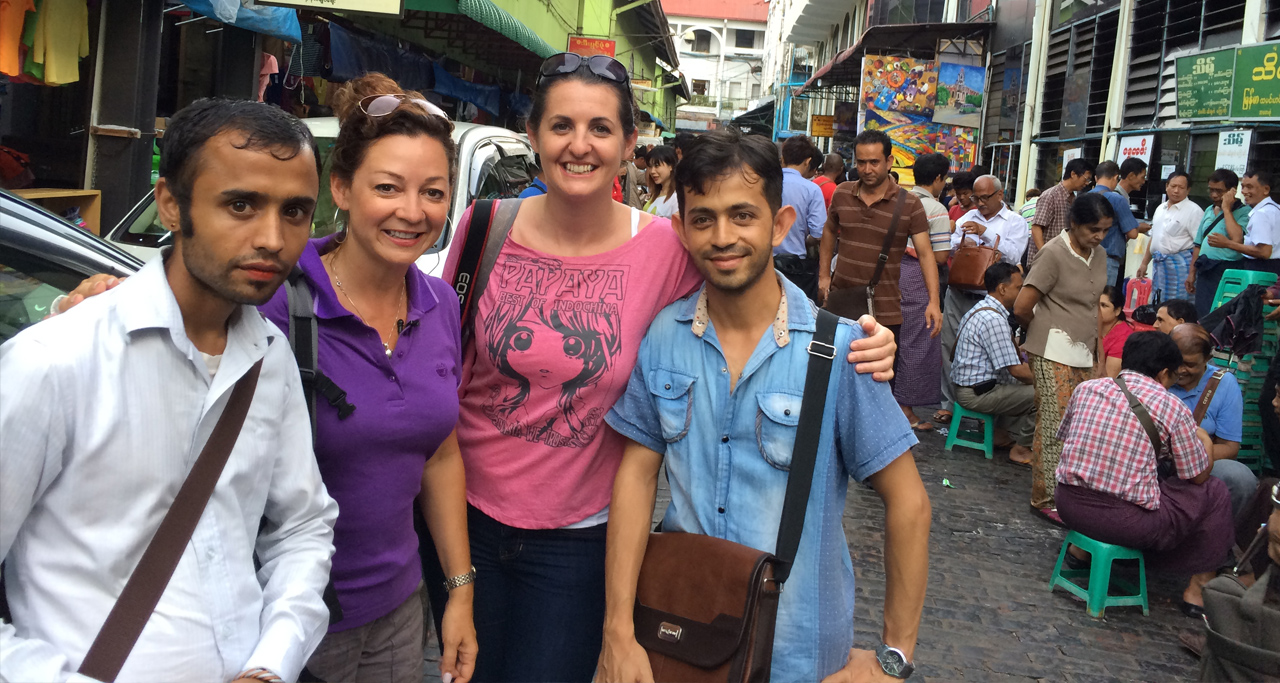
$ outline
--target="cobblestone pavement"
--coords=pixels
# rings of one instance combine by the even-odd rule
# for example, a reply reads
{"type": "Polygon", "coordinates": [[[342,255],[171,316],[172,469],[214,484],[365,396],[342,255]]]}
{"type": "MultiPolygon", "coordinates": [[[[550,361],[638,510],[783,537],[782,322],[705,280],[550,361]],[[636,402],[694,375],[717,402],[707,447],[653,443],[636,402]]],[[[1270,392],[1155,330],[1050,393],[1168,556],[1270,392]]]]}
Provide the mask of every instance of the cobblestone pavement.
{"type": "MultiPolygon", "coordinates": [[[[918,669],[912,682],[975,681],[995,683],[1141,681],[1195,681],[1198,661],[1178,645],[1178,632],[1196,625],[1177,610],[1184,578],[1149,574],[1150,617],[1136,607],[1110,608],[1102,620],[1089,617],[1082,602],[1060,589],[1051,593],[1046,589],[1065,532],[1029,513],[1030,470],[1011,464],[1002,450],[989,462],[979,452],[962,448],[947,453],[941,434],[922,434],[914,453],[933,506],[928,590],[916,654],[918,669]]],[[[884,591],[883,554],[883,504],[871,488],[851,482],[844,522],[857,579],[856,646],[870,648],[879,642],[884,591]]],[[[425,681],[438,681],[438,654],[428,648],[425,681]]],[[[664,486],[660,492],[657,519],[669,499],[664,486]]],[[[1136,570],[1117,566],[1116,575],[1132,578],[1136,570]]]]}

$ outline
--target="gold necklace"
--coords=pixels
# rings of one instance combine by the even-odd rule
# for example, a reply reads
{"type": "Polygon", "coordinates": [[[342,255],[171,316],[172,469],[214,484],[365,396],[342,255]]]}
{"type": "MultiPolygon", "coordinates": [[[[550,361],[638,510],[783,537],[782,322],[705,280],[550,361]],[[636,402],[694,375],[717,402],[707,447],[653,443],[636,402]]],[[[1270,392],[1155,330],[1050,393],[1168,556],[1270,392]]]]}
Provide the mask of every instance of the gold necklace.
{"type": "MultiPolygon", "coordinates": [[[[336,253],[330,259],[330,265],[333,269],[334,282],[351,305],[355,313],[365,325],[377,332],[377,328],[370,324],[359,308],[355,301],[349,295],[336,271],[336,253]]],[[[402,318],[398,318],[394,329],[391,333],[389,338],[394,338],[403,330],[405,322],[402,318]]],[[[404,305],[407,287],[407,283],[403,282],[397,307],[397,311],[404,305]]],[[[392,350],[388,342],[382,339],[382,335],[378,332],[380,341],[384,347],[385,354],[388,359],[392,357],[392,350]]]]}

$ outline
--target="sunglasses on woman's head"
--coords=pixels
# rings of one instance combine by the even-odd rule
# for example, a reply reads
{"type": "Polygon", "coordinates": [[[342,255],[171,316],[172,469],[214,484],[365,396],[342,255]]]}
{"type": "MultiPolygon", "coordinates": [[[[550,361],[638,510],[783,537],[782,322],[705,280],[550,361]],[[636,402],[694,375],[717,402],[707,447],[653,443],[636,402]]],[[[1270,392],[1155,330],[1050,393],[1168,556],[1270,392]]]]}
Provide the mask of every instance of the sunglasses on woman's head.
{"type": "Polygon", "coordinates": [[[571,74],[586,66],[594,74],[607,80],[629,86],[629,75],[624,65],[613,58],[606,55],[594,55],[587,57],[571,52],[565,52],[550,57],[544,61],[539,71],[538,86],[545,79],[571,74]]]}
{"type": "Polygon", "coordinates": [[[414,98],[401,94],[385,94],[381,95],[370,95],[360,100],[359,105],[362,112],[371,117],[379,117],[389,115],[405,102],[410,102],[420,107],[428,114],[448,119],[447,114],[437,106],[424,99],[414,98]]]}

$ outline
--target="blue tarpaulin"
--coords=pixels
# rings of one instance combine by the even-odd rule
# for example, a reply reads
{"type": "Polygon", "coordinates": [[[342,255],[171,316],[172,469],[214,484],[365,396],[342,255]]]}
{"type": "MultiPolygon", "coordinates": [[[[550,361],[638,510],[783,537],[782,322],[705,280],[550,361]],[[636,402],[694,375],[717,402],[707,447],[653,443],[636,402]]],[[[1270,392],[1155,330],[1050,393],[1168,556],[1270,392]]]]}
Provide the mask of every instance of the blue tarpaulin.
{"type": "Polygon", "coordinates": [[[500,116],[501,93],[499,86],[474,84],[462,80],[450,74],[438,63],[434,65],[435,77],[434,91],[439,94],[472,103],[477,107],[495,116],[500,116]]]}
{"type": "Polygon", "coordinates": [[[191,10],[206,17],[227,23],[236,27],[274,37],[297,44],[302,42],[301,30],[295,9],[278,7],[259,7],[251,9],[239,5],[234,22],[225,22],[216,13],[213,0],[191,0],[183,3],[191,10]]]}
{"type": "Polygon", "coordinates": [[[330,23],[330,51],[332,66],[331,80],[339,82],[351,80],[369,72],[381,72],[393,78],[403,89],[424,91],[433,89],[435,82],[435,73],[432,61],[423,54],[403,48],[390,39],[381,40],[361,35],[345,29],[336,23],[330,23]]]}

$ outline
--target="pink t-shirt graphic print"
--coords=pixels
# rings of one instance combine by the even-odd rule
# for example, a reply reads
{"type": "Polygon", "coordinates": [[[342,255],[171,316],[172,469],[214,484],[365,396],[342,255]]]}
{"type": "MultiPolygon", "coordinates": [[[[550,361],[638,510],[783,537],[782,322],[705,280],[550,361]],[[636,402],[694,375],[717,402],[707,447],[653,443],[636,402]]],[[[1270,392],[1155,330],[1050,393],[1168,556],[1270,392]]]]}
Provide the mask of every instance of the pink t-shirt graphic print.
{"type": "MultiPolygon", "coordinates": [[[[603,418],[625,390],[637,358],[639,343],[659,310],[695,290],[702,280],[666,219],[655,219],[625,244],[604,253],[580,257],[559,257],[531,250],[510,239],[504,243],[474,313],[474,336],[464,355],[458,438],[466,468],[468,502],[499,522],[526,529],[559,528],[585,520],[607,507],[625,439],[605,425],[603,418]]],[[[452,282],[461,249],[453,249],[445,270],[445,280],[452,282]]],[[[471,219],[467,213],[453,239],[462,245],[471,219]]]]}

